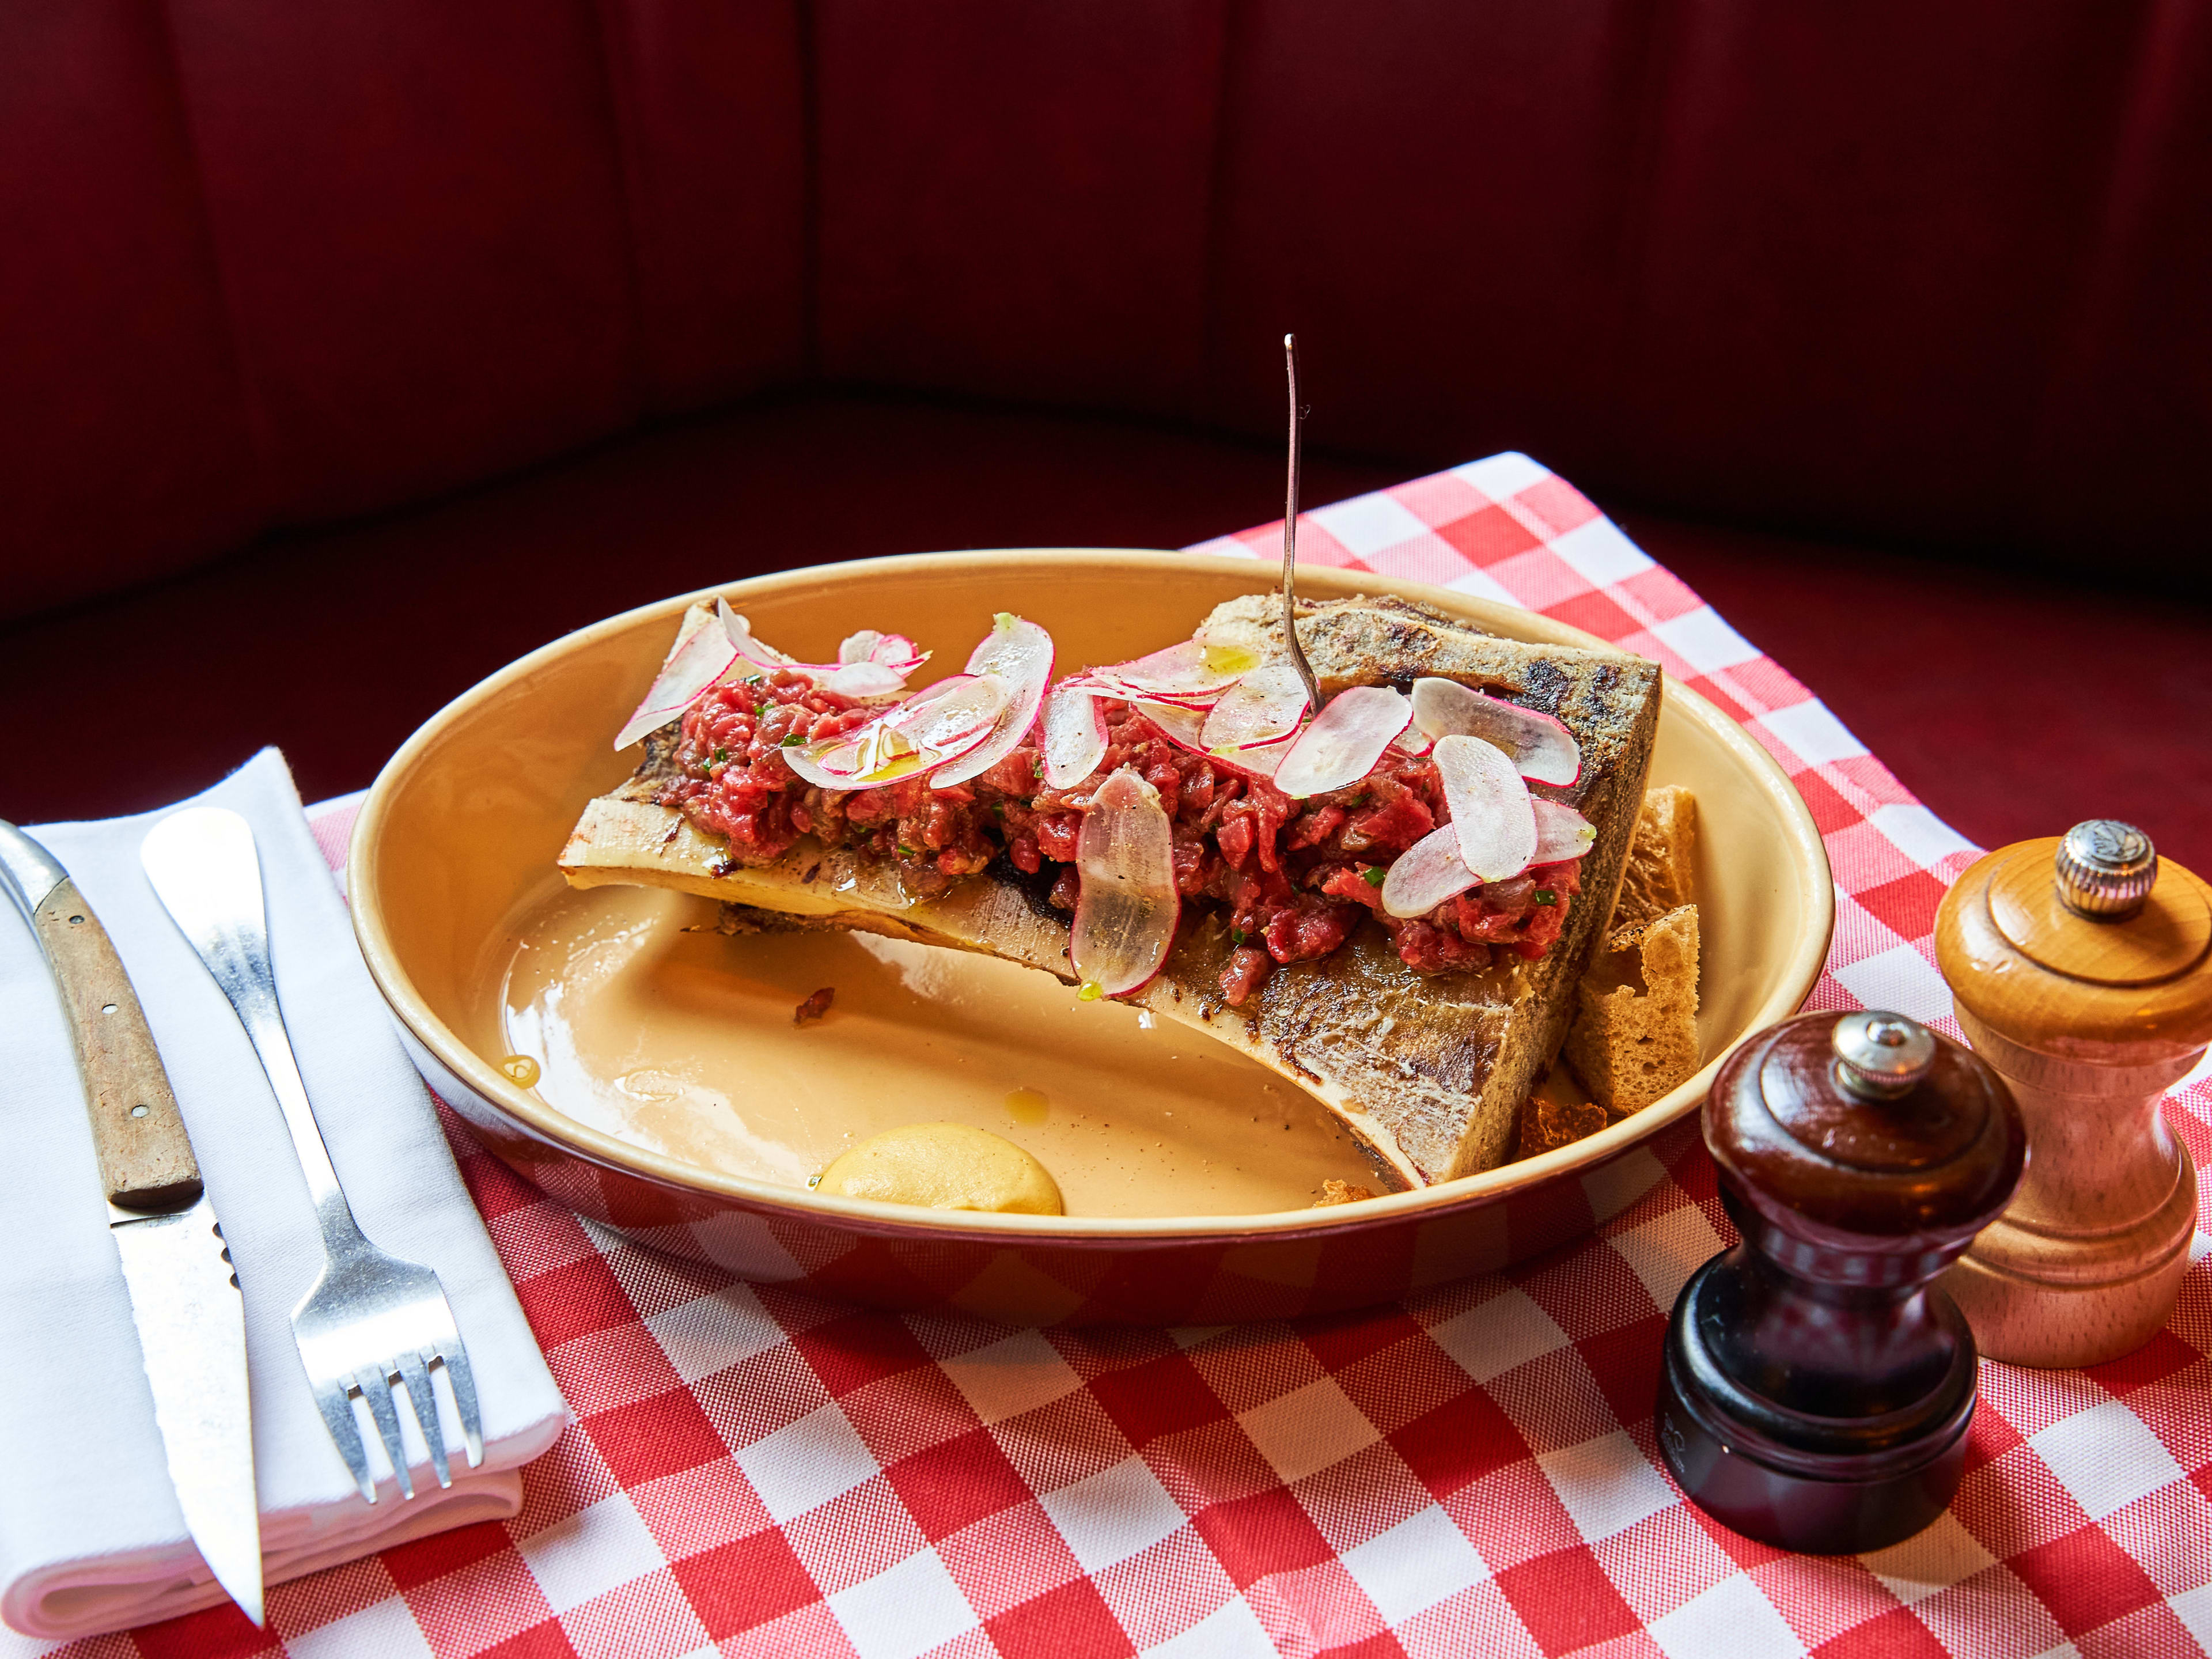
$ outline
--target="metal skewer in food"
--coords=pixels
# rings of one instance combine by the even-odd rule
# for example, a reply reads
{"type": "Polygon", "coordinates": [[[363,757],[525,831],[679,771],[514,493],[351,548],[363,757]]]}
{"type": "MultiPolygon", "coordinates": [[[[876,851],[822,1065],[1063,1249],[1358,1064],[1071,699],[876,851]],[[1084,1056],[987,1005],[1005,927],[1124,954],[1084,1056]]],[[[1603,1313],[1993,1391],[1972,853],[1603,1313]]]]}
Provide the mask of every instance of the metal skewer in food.
{"type": "Polygon", "coordinates": [[[2128,824],[2098,819],[2077,825],[2063,837],[2027,841],[1990,854],[1965,872],[1940,908],[1936,934],[1939,964],[1954,993],[1958,1020],[1977,1052],[2008,1081],[2027,1123],[2034,1159],[2017,1198],[1946,1276],[1945,1286],[1966,1314],[1984,1353],[2015,1364],[2050,1367],[2095,1364],[2138,1348],[2170,1317],[2187,1264],[2197,1208],[2191,1158],[2160,1115],[2164,1093],[2197,1064],[2212,1040],[2212,887],[2185,868],[2159,859],[2148,836],[2128,824]]]}

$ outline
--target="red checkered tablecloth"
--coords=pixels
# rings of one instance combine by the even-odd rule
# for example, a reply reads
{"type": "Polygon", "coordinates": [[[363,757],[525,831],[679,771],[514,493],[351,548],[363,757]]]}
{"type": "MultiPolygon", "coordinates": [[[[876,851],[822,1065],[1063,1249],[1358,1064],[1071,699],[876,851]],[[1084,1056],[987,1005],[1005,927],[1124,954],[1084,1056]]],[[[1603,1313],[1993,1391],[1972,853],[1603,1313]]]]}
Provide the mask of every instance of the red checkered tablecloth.
{"type": "MultiPolygon", "coordinates": [[[[1967,1472],[1954,1510],[1914,1541],[1857,1559],[1799,1558],[1741,1540],[1687,1507],[1654,1455],[1650,1411],[1665,1313],[1686,1275],[1731,1238],[1704,1151],[1682,1134],[1656,1187],[1577,1246],[1406,1304],[1304,1323],[1210,1329],[1013,1331],[974,1321],[865,1313],[743,1285],[640,1248],[538,1197],[449,1122],[464,1170],[576,1418],[555,1450],[526,1472],[526,1510],[272,1589],[266,1637],[228,1607],[64,1650],[86,1656],[681,1655],[964,1656],[1240,1655],[2104,1656],[2197,1653],[2212,1632],[2212,1273],[2192,1267],[2173,1324],[2137,1355],[2093,1372],[2038,1373],[1985,1362],[1967,1472]]],[[[1741,720],[1788,769],[1823,830],[1839,890],[1834,949],[1811,1006],[1887,1006],[1955,1031],[1929,939],[1938,899],[1975,850],[1913,799],[1830,712],[1553,474],[1509,453],[1312,512],[1300,538],[1305,560],[1422,580],[1529,606],[1653,658],[1741,720]]],[[[2169,1114],[2203,1168],[2212,1168],[2212,1080],[2200,1071],[2169,1114]]],[[[1276,556],[1280,529],[1266,526],[1197,549],[1276,556]]],[[[317,826],[335,865],[352,814],[343,803],[317,826]]]]}

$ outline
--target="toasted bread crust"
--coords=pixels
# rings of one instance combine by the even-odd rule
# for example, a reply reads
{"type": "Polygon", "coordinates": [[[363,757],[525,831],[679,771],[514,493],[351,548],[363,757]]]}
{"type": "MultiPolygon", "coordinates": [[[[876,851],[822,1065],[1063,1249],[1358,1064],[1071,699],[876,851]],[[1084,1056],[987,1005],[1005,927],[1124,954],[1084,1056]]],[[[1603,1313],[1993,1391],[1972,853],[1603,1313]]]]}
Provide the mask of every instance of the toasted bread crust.
{"type": "Polygon", "coordinates": [[[1614,930],[1579,988],[1580,1012],[1566,1040],[1566,1057],[1598,1103],[1616,1115],[1636,1111],[1656,1102],[1697,1071],[1699,1054],[1696,1026],[1699,943],[1698,907],[1685,904],[1656,919],[1614,930]]]}
{"type": "MultiPolygon", "coordinates": [[[[1401,601],[1354,599],[1301,608],[1298,634],[1326,687],[1395,683],[1436,673],[1502,692],[1563,719],[1583,745],[1584,771],[1572,787],[1532,787],[1578,808],[1599,830],[1563,934],[1542,960],[1424,979],[1400,961],[1382,929],[1367,922],[1328,958],[1277,966],[1249,1006],[1229,1008],[1218,983],[1232,947],[1224,917],[1207,906],[1184,925],[1161,975],[1127,1000],[1206,1030],[1304,1085],[1340,1115],[1394,1185],[1421,1185],[1495,1168],[1510,1152],[1519,1103],[1558,1052],[1575,1010],[1575,988],[1614,901],[1635,823],[1659,712],[1662,679],[1655,664],[1624,654],[1530,645],[1475,632],[1445,615],[1401,601]]],[[[641,884],[672,886],[792,918],[799,925],[861,929],[1000,956],[1074,981],[1066,959],[1068,926],[1005,860],[934,899],[915,899],[899,890],[896,872],[806,840],[772,865],[735,866],[721,845],[653,800],[672,761],[672,744],[648,738],[647,761],[627,785],[589,805],[559,863],[572,884],[641,884]]],[[[1259,594],[1218,607],[1201,630],[1238,629],[1280,653],[1279,600],[1259,594]]]]}
{"type": "Polygon", "coordinates": [[[1696,802],[1691,790],[1680,786],[1661,786],[1647,790],[1640,808],[1620,896],[1611,921],[1613,929],[1651,921],[1696,899],[1695,848],[1698,826],[1696,802]]]}

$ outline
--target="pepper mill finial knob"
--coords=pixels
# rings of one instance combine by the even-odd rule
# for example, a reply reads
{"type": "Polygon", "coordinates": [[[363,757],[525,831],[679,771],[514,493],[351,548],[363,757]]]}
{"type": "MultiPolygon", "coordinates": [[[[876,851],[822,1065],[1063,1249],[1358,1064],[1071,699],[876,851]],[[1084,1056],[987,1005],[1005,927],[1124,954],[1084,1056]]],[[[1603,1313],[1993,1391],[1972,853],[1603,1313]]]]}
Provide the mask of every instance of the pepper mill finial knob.
{"type": "Polygon", "coordinates": [[[1836,1022],[1832,1040],[1841,1085],[1863,1099],[1894,1099],[1910,1091],[1925,1076],[1934,1063],[1936,1052],[1933,1036],[1918,1024],[1899,1015],[1877,1011],[1846,1014],[1836,1022]]]}
{"type": "Polygon", "coordinates": [[[2117,820],[2096,819],[2077,823],[2061,838],[2055,858],[2055,874],[2060,899],[2069,910],[2085,918],[2121,921],[2140,913],[2158,878],[2159,858],[2148,836],[2136,827],[2117,820]]]}
{"type": "Polygon", "coordinates": [[[1656,1422],[1661,1453],[1691,1498],[1738,1532],[1794,1550],[1826,1553],[1879,1549],[1919,1531],[1948,1504],[1960,1479],[1978,1380],[1975,1342],[1964,1318],[1932,1281],[2010,1197],[2026,1158],[2025,1127],[2002,1081],[1967,1050],[1899,1014],[1802,1015],[1752,1037],[1723,1066],[1703,1110],[1705,1139],[1718,1166],[1722,1200],[1743,1240],[1693,1274],[1676,1302],[1666,1339],[1656,1422]]]}
{"type": "Polygon", "coordinates": [[[2019,842],[1987,855],[1962,874],[1938,910],[1936,934],[1938,963],[1953,992],[1958,1023],[1976,1051],[2007,1079],[2027,1121],[2035,1159],[2014,1203],[1946,1276],[1946,1287],[1968,1316],[1984,1353],[2011,1363],[2048,1367],[2094,1365],[2133,1351],[2166,1322],[2176,1302],[2195,1228],[2197,1183],[2191,1157],[2161,1116],[2161,1098],[2212,1044],[2212,886],[2156,853],[2148,837],[2130,824],[2093,819],[2060,837],[2019,842]]]}

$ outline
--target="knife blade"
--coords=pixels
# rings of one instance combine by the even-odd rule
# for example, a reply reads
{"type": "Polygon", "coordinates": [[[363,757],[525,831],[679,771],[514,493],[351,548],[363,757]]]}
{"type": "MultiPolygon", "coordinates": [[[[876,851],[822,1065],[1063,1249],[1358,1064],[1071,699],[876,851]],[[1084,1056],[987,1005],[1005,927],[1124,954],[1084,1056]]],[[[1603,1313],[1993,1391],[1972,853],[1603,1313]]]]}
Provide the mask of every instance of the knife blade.
{"type": "Polygon", "coordinates": [[[125,1276],[167,1468],[188,1530],[216,1580],[257,1626],[264,1623],[264,1584],[253,1464],[242,1294],[171,1087],[137,999],[110,938],[64,867],[29,836],[0,820],[0,874],[27,915],[56,979],[72,1035],[114,1241],[125,1276]]]}

